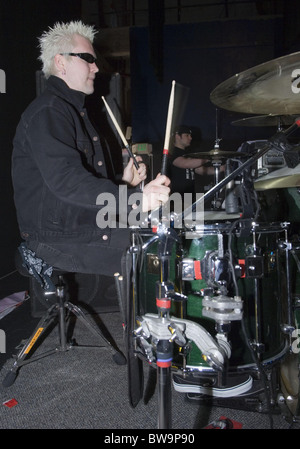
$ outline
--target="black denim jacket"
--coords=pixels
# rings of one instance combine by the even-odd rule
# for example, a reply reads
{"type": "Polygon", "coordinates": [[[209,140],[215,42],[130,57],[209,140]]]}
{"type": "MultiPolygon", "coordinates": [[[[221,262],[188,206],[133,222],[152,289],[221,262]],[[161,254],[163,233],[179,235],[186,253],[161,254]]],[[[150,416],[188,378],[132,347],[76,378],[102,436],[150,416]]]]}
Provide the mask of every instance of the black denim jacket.
{"type": "Polygon", "coordinates": [[[99,208],[96,204],[97,195],[102,192],[108,192],[114,195],[118,209],[119,187],[117,183],[107,178],[107,173],[104,155],[99,136],[90,122],[84,104],[85,94],[71,89],[58,77],[52,76],[48,79],[46,90],[29,105],[22,116],[15,135],[12,162],[12,176],[17,217],[22,238],[29,241],[58,242],[87,242],[91,239],[101,237],[105,231],[109,245],[112,230],[99,228],[96,223],[96,216],[99,208]]]}

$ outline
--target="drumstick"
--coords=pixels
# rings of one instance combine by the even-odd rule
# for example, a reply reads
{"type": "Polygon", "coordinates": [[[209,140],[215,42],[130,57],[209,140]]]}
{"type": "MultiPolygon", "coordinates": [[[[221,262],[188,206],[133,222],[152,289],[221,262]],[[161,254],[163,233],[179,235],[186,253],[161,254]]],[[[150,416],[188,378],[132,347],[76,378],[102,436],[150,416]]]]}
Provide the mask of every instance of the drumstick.
{"type": "Polygon", "coordinates": [[[166,174],[167,164],[167,159],[169,152],[169,148],[171,133],[172,122],[174,105],[175,91],[175,81],[172,81],[172,85],[170,97],[169,102],[167,119],[165,137],[164,145],[163,150],[163,156],[162,163],[161,174],[166,174]]]}
{"type": "Polygon", "coordinates": [[[138,162],[137,162],[123,133],[115,117],[114,116],[112,111],[106,101],[104,97],[103,95],[102,98],[108,113],[120,137],[123,142],[125,147],[127,150],[130,157],[133,158],[134,164],[137,170],[139,167],[138,162]]]}

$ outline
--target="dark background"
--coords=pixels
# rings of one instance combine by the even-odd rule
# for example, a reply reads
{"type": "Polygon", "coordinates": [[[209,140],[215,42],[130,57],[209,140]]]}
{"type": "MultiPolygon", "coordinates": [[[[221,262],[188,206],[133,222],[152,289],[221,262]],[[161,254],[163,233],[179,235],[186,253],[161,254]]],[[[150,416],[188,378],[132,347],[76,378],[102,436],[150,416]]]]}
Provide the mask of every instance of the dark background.
{"type": "MultiPolygon", "coordinates": [[[[159,171],[166,123],[167,110],[172,80],[190,89],[182,120],[196,130],[194,142],[195,151],[201,150],[208,151],[213,148],[216,134],[216,107],[210,102],[209,94],[217,85],[235,74],[267,61],[298,50],[299,1],[289,0],[281,3],[281,16],[266,15],[263,10],[260,18],[211,20],[206,22],[189,24],[165,25],[161,8],[162,2],[149,2],[149,27],[131,27],[130,34],[131,64],[131,123],[134,142],[148,142],[153,144],[154,152],[155,171],[159,171]]],[[[1,209],[0,232],[0,279],[14,269],[14,252],[19,242],[19,237],[15,214],[10,173],[10,164],[13,138],[21,113],[36,95],[36,83],[35,74],[40,68],[37,36],[57,21],[67,21],[81,18],[81,0],[75,0],[11,0],[0,3],[0,68],[6,73],[6,94],[0,94],[0,143],[1,147],[0,192],[1,209]]],[[[269,128],[251,129],[233,127],[230,122],[246,116],[219,110],[218,117],[219,135],[222,139],[221,149],[237,150],[240,143],[248,139],[268,138],[275,130],[269,128]]],[[[95,106],[100,98],[100,90],[104,88],[97,81],[95,106]]],[[[100,120],[101,115],[95,109],[91,114],[100,120]]]]}
{"type": "Polygon", "coordinates": [[[58,2],[50,1],[12,0],[0,3],[0,65],[6,74],[6,93],[0,95],[0,146],[1,150],[0,187],[1,216],[0,223],[0,278],[14,269],[14,253],[19,241],[19,235],[16,221],[11,180],[11,164],[12,142],[17,124],[23,111],[36,95],[36,83],[35,74],[40,68],[40,64],[37,59],[39,54],[37,37],[50,25],[57,21],[76,18],[80,18],[80,1],[73,0],[58,2]]]}
{"type": "Polygon", "coordinates": [[[182,122],[189,125],[193,131],[193,146],[196,151],[210,151],[214,146],[216,134],[216,123],[218,127],[218,137],[222,138],[221,149],[235,151],[240,142],[249,139],[266,138],[266,130],[232,126],[231,122],[247,116],[223,110],[216,111],[216,107],[210,100],[210,94],[215,87],[235,74],[282,55],[284,51],[283,46],[283,32],[284,24],[282,18],[260,19],[256,19],[213,21],[197,24],[166,25],[163,30],[163,61],[161,65],[154,66],[145,50],[149,41],[149,34],[146,28],[135,28],[131,30],[132,54],[131,58],[132,64],[131,76],[132,82],[132,107],[133,137],[135,141],[148,140],[158,148],[162,148],[166,123],[168,103],[173,79],[179,84],[178,90],[181,91],[183,86],[186,93],[185,107],[179,107],[182,122]]]}

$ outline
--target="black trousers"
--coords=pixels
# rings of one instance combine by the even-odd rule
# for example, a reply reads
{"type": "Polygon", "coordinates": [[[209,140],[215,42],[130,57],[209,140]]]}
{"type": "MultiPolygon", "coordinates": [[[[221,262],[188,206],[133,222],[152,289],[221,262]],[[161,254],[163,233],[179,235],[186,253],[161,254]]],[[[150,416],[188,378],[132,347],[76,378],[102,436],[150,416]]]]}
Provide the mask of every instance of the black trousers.
{"type": "Polygon", "coordinates": [[[114,229],[109,243],[103,242],[103,240],[98,238],[85,243],[77,242],[52,242],[30,241],[26,242],[27,247],[36,253],[36,256],[42,259],[49,265],[56,268],[70,272],[96,274],[100,274],[108,276],[112,276],[117,272],[121,273],[122,269],[121,264],[121,260],[123,255],[130,246],[130,240],[131,230],[127,228],[125,229],[114,229]]]}

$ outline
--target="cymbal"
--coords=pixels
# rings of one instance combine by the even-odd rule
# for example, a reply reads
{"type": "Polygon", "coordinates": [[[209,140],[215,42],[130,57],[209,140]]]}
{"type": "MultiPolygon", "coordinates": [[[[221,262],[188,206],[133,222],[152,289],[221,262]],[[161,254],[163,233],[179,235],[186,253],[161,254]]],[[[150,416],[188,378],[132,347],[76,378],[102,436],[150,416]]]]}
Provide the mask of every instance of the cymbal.
{"type": "Polygon", "coordinates": [[[289,126],[293,124],[295,120],[295,117],[290,115],[276,115],[270,114],[268,115],[263,115],[245,118],[241,119],[231,122],[232,126],[245,126],[250,127],[271,126],[281,128],[281,126],[289,126]]]}
{"type": "Polygon", "coordinates": [[[224,109],[232,111],[253,114],[276,114],[283,115],[300,114],[300,103],[298,94],[300,79],[297,83],[296,78],[299,78],[300,56],[300,52],[296,52],[267,62],[254,67],[235,75],[218,85],[212,92],[210,96],[212,103],[224,109]]]}
{"type": "Polygon", "coordinates": [[[259,178],[258,180],[254,182],[254,186],[255,190],[260,191],[282,188],[299,187],[300,185],[300,164],[293,168],[284,167],[259,178]]]}
{"type": "Polygon", "coordinates": [[[246,153],[238,152],[223,151],[212,149],[214,150],[212,150],[208,152],[202,152],[186,154],[183,156],[187,158],[206,159],[210,159],[214,160],[228,158],[244,157],[248,156],[246,153]]]}

